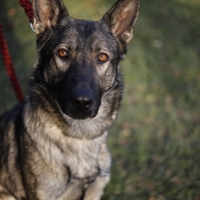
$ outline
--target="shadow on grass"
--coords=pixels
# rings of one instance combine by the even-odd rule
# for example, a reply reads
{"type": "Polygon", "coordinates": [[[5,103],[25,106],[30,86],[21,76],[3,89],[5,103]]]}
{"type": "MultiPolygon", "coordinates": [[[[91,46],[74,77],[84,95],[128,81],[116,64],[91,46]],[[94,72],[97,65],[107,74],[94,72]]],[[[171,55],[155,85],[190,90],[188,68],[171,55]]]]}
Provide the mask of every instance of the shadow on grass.
{"type": "Polygon", "coordinates": [[[105,198],[110,200],[129,199],[200,199],[200,194],[199,190],[200,182],[199,164],[200,142],[199,134],[200,132],[200,116],[199,112],[200,104],[199,100],[200,90],[200,68],[199,53],[200,39],[198,35],[200,30],[198,14],[200,9],[200,3],[196,1],[188,2],[183,0],[175,1],[154,1],[143,0],[141,3],[141,11],[135,34],[133,41],[129,47],[128,55],[122,64],[126,91],[125,89],[124,99],[117,125],[114,127],[110,137],[110,146],[112,146],[113,164],[112,180],[106,191],[105,198]]]}

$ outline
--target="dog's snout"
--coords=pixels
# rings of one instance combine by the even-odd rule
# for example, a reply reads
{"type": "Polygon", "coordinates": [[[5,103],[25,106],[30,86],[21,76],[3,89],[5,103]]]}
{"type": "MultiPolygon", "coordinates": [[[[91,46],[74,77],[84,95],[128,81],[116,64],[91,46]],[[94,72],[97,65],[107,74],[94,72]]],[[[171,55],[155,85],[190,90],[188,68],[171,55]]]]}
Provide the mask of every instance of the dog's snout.
{"type": "Polygon", "coordinates": [[[74,107],[74,108],[82,110],[88,109],[92,106],[94,102],[94,98],[91,92],[90,91],[78,90],[76,91],[74,91],[71,95],[71,100],[72,104],[74,107]]]}
{"type": "Polygon", "coordinates": [[[73,91],[70,97],[71,102],[75,109],[86,110],[91,108],[94,102],[94,98],[92,92],[89,90],[76,90],[74,91],[73,91]]]}
{"type": "Polygon", "coordinates": [[[74,119],[77,119],[82,120],[88,118],[93,118],[97,115],[100,105],[100,96],[98,88],[95,83],[93,85],[88,83],[89,82],[77,80],[74,78],[75,82],[70,80],[70,83],[75,83],[70,85],[67,81],[66,83],[62,85],[67,87],[63,87],[58,91],[61,91],[58,97],[58,102],[62,111],[69,116],[74,119]]]}

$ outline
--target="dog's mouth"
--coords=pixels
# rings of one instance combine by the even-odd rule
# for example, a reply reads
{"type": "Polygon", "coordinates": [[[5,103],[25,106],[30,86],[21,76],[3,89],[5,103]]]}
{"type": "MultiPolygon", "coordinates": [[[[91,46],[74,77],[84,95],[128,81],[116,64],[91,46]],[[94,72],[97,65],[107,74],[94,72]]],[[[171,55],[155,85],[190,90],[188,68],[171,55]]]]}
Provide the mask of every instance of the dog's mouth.
{"type": "Polygon", "coordinates": [[[78,114],[66,114],[69,116],[74,119],[79,120],[84,120],[88,118],[93,118],[97,115],[96,114],[94,115],[90,115],[79,113],[80,114],[76,113],[78,114]]]}
{"type": "Polygon", "coordinates": [[[89,118],[93,118],[97,115],[98,111],[98,107],[97,107],[93,105],[88,106],[76,105],[68,105],[66,110],[63,110],[63,112],[69,116],[74,119],[83,120],[89,118]]]}
{"type": "Polygon", "coordinates": [[[61,109],[63,113],[69,116],[74,119],[81,120],[83,120],[89,118],[93,118],[97,115],[98,111],[98,109],[92,108],[82,108],[78,106],[79,107],[67,106],[63,105],[62,107],[61,105],[61,109]]]}

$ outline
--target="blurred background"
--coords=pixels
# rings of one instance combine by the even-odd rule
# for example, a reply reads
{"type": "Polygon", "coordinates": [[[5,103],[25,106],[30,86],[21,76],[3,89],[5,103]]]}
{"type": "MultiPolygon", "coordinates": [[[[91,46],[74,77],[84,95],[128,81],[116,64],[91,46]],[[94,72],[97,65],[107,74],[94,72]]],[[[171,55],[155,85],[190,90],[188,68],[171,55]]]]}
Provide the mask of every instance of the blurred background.
{"type": "MultiPolygon", "coordinates": [[[[120,63],[125,83],[124,97],[117,122],[110,132],[109,143],[113,159],[112,174],[111,180],[105,191],[103,200],[200,200],[200,57],[200,0],[141,0],[141,10],[134,36],[128,47],[128,53],[124,61],[120,63]]],[[[27,88],[27,82],[37,55],[35,48],[35,36],[29,27],[28,19],[20,5],[18,0],[1,0],[0,9],[0,15],[15,69],[24,93],[27,88]]],[[[64,0],[71,16],[78,18],[97,20],[114,4],[115,0],[64,0]]],[[[0,59],[0,114],[14,106],[17,102],[3,65],[2,59],[0,59]]]]}

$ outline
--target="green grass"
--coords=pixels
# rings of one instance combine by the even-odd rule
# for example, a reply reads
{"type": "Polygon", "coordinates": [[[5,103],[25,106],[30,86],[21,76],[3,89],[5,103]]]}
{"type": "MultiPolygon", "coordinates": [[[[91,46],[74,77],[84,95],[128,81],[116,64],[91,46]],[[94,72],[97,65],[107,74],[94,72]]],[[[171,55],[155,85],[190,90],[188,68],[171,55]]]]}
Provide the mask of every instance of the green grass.
{"type": "MultiPolygon", "coordinates": [[[[103,197],[104,200],[194,200],[200,199],[200,74],[200,24],[199,14],[200,10],[200,2],[196,0],[178,0],[174,1],[142,0],[141,5],[141,11],[133,41],[129,44],[128,53],[124,61],[120,64],[125,82],[124,98],[116,125],[112,128],[109,138],[109,144],[113,158],[112,177],[103,197]]],[[[25,92],[28,77],[37,54],[35,50],[35,35],[29,30],[27,18],[16,1],[3,1],[0,8],[0,12],[16,71],[25,92]]],[[[103,0],[75,0],[70,2],[66,1],[70,14],[76,18],[99,19],[114,2],[103,0]]],[[[14,95],[6,76],[2,61],[0,61],[0,112],[7,110],[17,103],[14,95]]]]}

